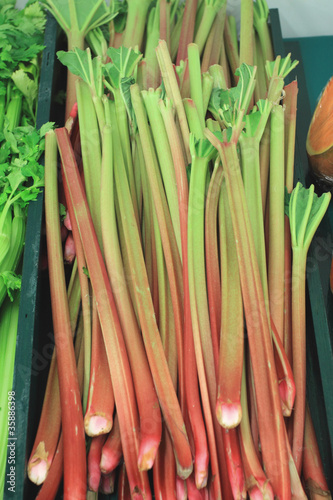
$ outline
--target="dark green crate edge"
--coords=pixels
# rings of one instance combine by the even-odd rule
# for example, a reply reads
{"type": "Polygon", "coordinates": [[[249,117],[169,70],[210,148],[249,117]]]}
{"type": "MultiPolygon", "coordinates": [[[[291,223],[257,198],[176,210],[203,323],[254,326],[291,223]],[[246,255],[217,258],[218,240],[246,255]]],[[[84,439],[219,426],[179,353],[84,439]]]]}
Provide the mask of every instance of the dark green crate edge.
{"type": "MultiPolygon", "coordinates": [[[[38,290],[39,260],[43,209],[43,192],[41,192],[36,201],[29,204],[23,261],[22,276],[21,298],[19,314],[13,388],[15,392],[16,416],[15,481],[15,494],[9,491],[5,481],[4,499],[23,499],[26,472],[27,448],[28,416],[31,399],[30,391],[31,387],[31,370],[34,339],[38,314],[38,290]]],[[[44,43],[45,47],[42,57],[40,88],[38,99],[37,121],[36,125],[38,129],[49,120],[51,103],[53,71],[54,66],[56,33],[57,26],[52,16],[48,14],[45,32],[44,43]]],[[[8,462],[6,473],[8,473],[8,462]]]]}

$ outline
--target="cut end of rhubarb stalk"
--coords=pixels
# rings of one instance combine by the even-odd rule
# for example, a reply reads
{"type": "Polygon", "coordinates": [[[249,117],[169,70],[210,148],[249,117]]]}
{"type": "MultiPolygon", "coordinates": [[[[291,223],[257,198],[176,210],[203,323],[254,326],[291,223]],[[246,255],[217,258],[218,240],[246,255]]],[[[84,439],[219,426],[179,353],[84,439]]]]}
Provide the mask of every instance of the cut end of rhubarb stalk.
{"type": "Polygon", "coordinates": [[[199,490],[206,487],[207,486],[208,476],[208,464],[206,459],[203,463],[199,462],[196,457],[195,466],[195,480],[196,488],[199,490]]]}
{"type": "Polygon", "coordinates": [[[242,416],[242,410],[240,402],[225,403],[218,399],[216,406],[216,414],[218,421],[222,427],[227,428],[225,429],[230,429],[234,428],[238,426],[241,420],[242,416]]]}
{"type": "Polygon", "coordinates": [[[146,439],[143,441],[141,441],[139,451],[138,462],[138,466],[140,471],[146,471],[151,469],[154,463],[159,444],[156,440],[150,439],[146,439]]]}
{"type": "Polygon", "coordinates": [[[89,417],[84,419],[84,423],[85,429],[86,434],[91,437],[97,436],[103,434],[107,434],[111,430],[113,422],[109,419],[102,415],[89,415],[89,417]]]}
{"type": "Polygon", "coordinates": [[[330,185],[333,185],[333,136],[332,132],[333,122],[333,76],[327,84],[321,95],[311,121],[308,132],[306,144],[306,148],[308,155],[311,168],[316,177],[330,185]]]}
{"type": "Polygon", "coordinates": [[[291,415],[294,403],[295,397],[295,385],[286,379],[281,379],[283,380],[279,380],[279,391],[282,409],[283,416],[288,417],[291,415]]]}
{"type": "Polygon", "coordinates": [[[119,464],[123,456],[121,452],[116,453],[118,452],[111,451],[108,449],[106,450],[102,449],[102,452],[100,464],[100,468],[103,474],[108,474],[112,472],[119,464]]]}
{"type": "Polygon", "coordinates": [[[45,450],[45,444],[43,441],[38,444],[33,456],[30,459],[28,465],[28,476],[31,481],[37,485],[41,484],[45,481],[49,468],[48,457],[49,453],[45,450]]]}
{"type": "Polygon", "coordinates": [[[274,500],[274,493],[272,488],[267,479],[264,483],[260,481],[260,485],[259,483],[253,487],[249,490],[249,496],[251,500],[274,500]]]}
{"type": "Polygon", "coordinates": [[[46,479],[49,467],[47,461],[42,459],[38,459],[32,463],[32,465],[31,466],[29,462],[28,472],[28,476],[31,481],[35,484],[37,485],[41,485],[45,480],[46,479]]]}

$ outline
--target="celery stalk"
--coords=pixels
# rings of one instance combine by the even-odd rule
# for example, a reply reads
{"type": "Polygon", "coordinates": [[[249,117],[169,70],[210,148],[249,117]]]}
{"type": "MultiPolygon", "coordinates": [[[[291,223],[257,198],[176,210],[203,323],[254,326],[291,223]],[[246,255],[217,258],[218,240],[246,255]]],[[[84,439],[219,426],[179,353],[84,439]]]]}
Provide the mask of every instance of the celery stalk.
{"type": "Polygon", "coordinates": [[[1,366],[0,375],[2,383],[0,393],[0,438],[2,444],[0,458],[0,493],[1,499],[3,494],[5,482],[5,473],[7,457],[7,444],[13,443],[10,438],[15,438],[15,430],[11,429],[11,425],[12,421],[9,406],[10,402],[14,401],[12,392],[12,387],[13,379],[17,329],[20,295],[19,293],[15,293],[13,302],[8,297],[1,308],[0,333],[0,344],[1,366]]]}

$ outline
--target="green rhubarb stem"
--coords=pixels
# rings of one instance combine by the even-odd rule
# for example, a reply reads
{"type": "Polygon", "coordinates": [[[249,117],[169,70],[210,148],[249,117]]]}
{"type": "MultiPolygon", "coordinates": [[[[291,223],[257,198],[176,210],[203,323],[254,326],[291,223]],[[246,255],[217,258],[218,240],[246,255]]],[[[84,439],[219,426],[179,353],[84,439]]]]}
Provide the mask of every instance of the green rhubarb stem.
{"type": "Polygon", "coordinates": [[[191,159],[189,148],[189,130],[182,99],[173,66],[165,41],[161,40],[156,48],[158,61],[160,66],[161,72],[167,95],[172,101],[174,106],[175,106],[182,134],[184,146],[188,163],[190,163],[191,159]]]}
{"type": "Polygon", "coordinates": [[[202,53],[208,36],[216,16],[219,11],[225,4],[225,0],[204,0],[204,9],[201,21],[195,36],[194,43],[198,45],[200,56],[202,53]]]}
{"type": "Polygon", "coordinates": [[[54,132],[50,131],[46,135],[45,160],[45,208],[47,241],[52,312],[57,360],[62,418],[62,427],[64,439],[64,498],[80,498],[85,499],[86,491],[86,474],[85,441],[81,401],[76,366],[70,321],[62,256],[62,249],[58,208],[57,177],[57,156],[56,137],[54,132]]]}
{"type": "Polygon", "coordinates": [[[220,455],[217,451],[222,449],[218,447],[219,440],[215,433],[215,417],[214,410],[216,398],[216,381],[214,355],[210,337],[209,317],[202,323],[203,319],[199,312],[203,300],[207,300],[206,295],[206,282],[204,274],[205,259],[204,254],[204,199],[202,195],[206,180],[208,162],[206,158],[199,158],[195,156],[192,160],[191,179],[189,193],[188,218],[188,272],[193,336],[199,383],[208,441],[211,471],[214,478],[213,487],[216,499],[222,498],[222,488],[219,459],[220,455]],[[214,395],[211,394],[211,389],[215,385],[214,395]]]}
{"type": "Polygon", "coordinates": [[[172,226],[171,219],[161,178],[148,124],[148,122],[143,103],[138,86],[134,84],[131,88],[132,101],[135,112],[144,155],[149,183],[152,194],[160,230],[165,257],[172,296],[173,305],[177,335],[179,389],[181,404],[182,409],[185,395],[184,386],[183,345],[183,292],[182,269],[181,261],[172,226]]]}
{"type": "Polygon", "coordinates": [[[176,178],[170,145],[168,139],[167,131],[161,114],[158,110],[158,107],[161,94],[159,90],[141,91],[150,124],[162,176],[173,226],[179,252],[181,252],[180,229],[179,212],[177,191],[176,178]]]}
{"type": "Polygon", "coordinates": [[[269,178],[269,230],[268,253],[268,286],[270,310],[272,319],[281,340],[283,339],[284,315],[284,211],[284,193],[285,187],[284,164],[284,109],[280,106],[274,106],[271,113],[270,169],[269,178]]]}
{"type": "Polygon", "coordinates": [[[179,43],[178,47],[176,65],[179,66],[181,61],[185,61],[187,57],[187,48],[189,44],[193,42],[195,21],[196,14],[197,8],[198,0],[190,0],[185,3],[185,8],[182,20],[181,31],[179,43]]]}
{"type": "Polygon", "coordinates": [[[190,87],[191,97],[195,104],[198,111],[199,116],[202,128],[203,130],[205,126],[205,115],[203,107],[203,100],[202,83],[201,74],[200,57],[199,50],[197,45],[192,43],[188,47],[188,59],[190,79],[190,87]]]}
{"type": "Polygon", "coordinates": [[[230,429],[239,425],[242,417],[241,401],[240,400],[243,363],[244,341],[243,306],[238,266],[236,246],[228,202],[226,182],[222,182],[219,204],[220,250],[221,272],[221,298],[222,302],[221,325],[218,378],[218,389],[216,407],[216,413],[219,423],[225,428],[230,429]]]}
{"type": "Polygon", "coordinates": [[[200,138],[204,138],[204,129],[202,126],[202,120],[200,120],[199,114],[193,99],[188,98],[184,98],[183,101],[184,107],[186,114],[189,126],[190,131],[195,137],[200,138]]]}
{"type": "Polygon", "coordinates": [[[120,323],[106,269],[93,226],[92,220],[79,175],[72,147],[66,129],[57,129],[58,146],[61,153],[63,172],[63,180],[67,184],[70,197],[67,202],[73,204],[87,263],[90,278],[97,305],[105,345],[107,353],[116,405],[120,420],[124,454],[128,472],[131,489],[146,498],[150,498],[150,489],[147,474],[139,471],[137,465],[138,447],[139,449],[138,436],[139,422],[131,373],[120,323]]]}
{"type": "MultiPolygon", "coordinates": [[[[73,105],[77,102],[76,91],[76,83],[79,79],[79,77],[68,70],[67,73],[66,96],[66,102],[65,115],[64,120],[66,121],[70,115],[73,105]]],[[[67,51],[71,51],[77,48],[84,50],[84,35],[79,31],[77,27],[73,26],[73,18],[72,20],[72,29],[67,31],[66,29],[67,39],[67,51]]],[[[70,0],[69,5],[73,4],[70,0]]]]}
{"type": "Polygon", "coordinates": [[[237,83],[239,77],[234,76],[237,68],[240,66],[240,59],[238,51],[238,44],[235,45],[234,37],[230,28],[229,22],[226,21],[224,31],[224,41],[226,54],[230,67],[232,76],[232,80],[237,83]]]}
{"type": "Polygon", "coordinates": [[[258,34],[263,55],[264,61],[265,63],[267,60],[271,61],[274,59],[274,55],[271,37],[269,29],[267,19],[268,21],[269,9],[266,0],[257,0],[254,5],[253,10],[253,23],[254,27],[258,34]]]}
{"type": "MultiPolygon", "coordinates": [[[[140,419],[140,432],[139,467],[146,470],[152,466],[161,437],[161,416],[157,398],[145,351],[141,334],[128,290],[121,253],[117,228],[114,193],[114,168],[116,157],[116,152],[112,150],[112,144],[118,144],[119,138],[119,132],[114,124],[113,128],[106,127],[103,136],[103,155],[101,203],[103,207],[102,216],[102,230],[106,264],[112,288],[116,291],[115,299],[124,336],[128,351],[129,359],[132,371],[140,419]]],[[[117,152],[117,164],[124,161],[117,152]]]]}
{"type": "Polygon", "coordinates": [[[94,225],[100,246],[102,244],[100,215],[101,211],[100,202],[101,168],[101,145],[99,129],[95,110],[89,86],[81,80],[77,80],[76,88],[78,107],[78,112],[80,127],[80,136],[85,185],[89,207],[92,215],[94,225]]]}
{"type": "Polygon", "coordinates": [[[253,0],[241,0],[240,37],[240,43],[239,56],[240,64],[245,63],[249,65],[253,65],[253,42],[254,38],[253,31],[253,0]]]}
{"type": "Polygon", "coordinates": [[[223,178],[223,173],[219,159],[215,161],[214,168],[209,185],[206,202],[205,219],[205,247],[206,261],[207,289],[209,308],[211,332],[214,351],[219,352],[221,319],[221,287],[217,224],[217,220],[219,200],[219,195],[223,178]]]}
{"type": "Polygon", "coordinates": [[[202,71],[203,73],[209,70],[209,67],[215,64],[219,64],[221,51],[224,50],[223,38],[225,19],[226,21],[226,2],[218,12],[207,40],[202,61],[202,71]]]}
{"type": "Polygon", "coordinates": [[[183,269],[184,297],[184,347],[189,348],[185,352],[184,365],[187,408],[192,429],[195,448],[195,471],[196,483],[201,487],[206,484],[208,475],[208,453],[206,437],[202,415],[200,408],[197,378],[195,371],[195,361],[193,349],[189,350],[193,345],[193,340],[191,315],[189,289],[188,266],[188,184],[186,170],[182,150],[181,142],[174,119],[171,103],[167,101],[165,105],[162,100],[160,103],[160,109],[168,136],[169,143],[171,147],[173,161],[176,177],[181,235],[181,242],[183,269]]]}
{"type": "Polygon", "coordinates": [[[267,280],[266,257],[264,230],[264,224],[262,212],[261,186],[260,181],[259,148],[259,142],[257,137],[249,137],[241,134],[239,142],[241,153],[242,175],[247,203],[249,210],[249,214],[254,241],[256,254],[258,262],[261,281],[265,298],[268,302],[268,285],[267,280]]]}
{"type": "Polygon", "coordinates": [[[145,87],[149,89],[151,88],[155,89],[159,86],[160,82],[160,72],[155,49],[157,45],[160,38],[160,7],[158,3],[155,8],[154,6],[150,11],[147,24],[147,37],[145,49],[145,57],[147,72],[147,79],[145,87]]]}
{"type": "Polygon", "coordinates": [[[120,143],[122,148],[126,169],[128,179],[131,192],[131,196],[133,201],[133,205],[135,212],[137,223],[139,226],[139,216],[135,185],[133,165],[130,136],[128,120],[127,113],[125,105],[124,100],[119,89],[114,89],[114,95],[116,110],[117,123],[119,128],[120,138],[120,143]]]}
{"type": "Polygon", "coordinates": [[[265,65],[259,40],[257,35],[255,35],[254,44],[254,59],[253,63],[257,68],[256,78],[255,97],[255,101],[257,102],[261,99],[265,99],[267,92],[267,85],[266,78],[265,65]]]}
{"type": "Polygon", "coordinates": [[[237,251],[246,321],[255,385],[260,436],[264,466],[268,476],[271,481],[274,491],[278,498],[291,499],[287,452],[283,425],[283,419],[276,374],[270,329],[255,250],[250,224],[235,142],[220,142],[207,130],[206,135],[218,149],[226,177],[226,184],[234,233],[237,244],[237,251]],[[267,415],[271,416],[269,430],[267,426],[267,415]]]}
{"type": "MultiPolygon", "coordinates": [[[[180,475],[188,476],[192,468],[192,460],[182,417],[176,394],[174,390],[156,322],[143,255],[141,251],[140,238],[137,225],[133,223],[133,208],[125,175],[121,170],[121,162],[118,167],[115,171],[115,180],[121,218],[127,222],[122,224],[129,262],[134,271],[135,285],[133,289],[141,328],[149,363],[162,411],[172,438],[176,456],[178,461],[177,467],[180,475]]],[[[150,132],[146,132],[146,124],[141,139],[149,140],[150,132]]],[[[145,156],[147,170],[153,166],[151,157],[149,166],[145,156]]],[[[151,151],[149,142],[145,151],[151,151]]],[[[138,87],[136,96],[141,99],[138,87]]],[[[137,118],[140,132],[139,117],[137,113],[137,118]]],[[[160,190],[159,184],[155,189],[160,190]]]]}
{"type": "Polygon", "coordinates": [[[160,0],[159,4],[160,10],[160,39],[165,40],[167,44],[169,52],[170,52],[170,11],[171,3],[167,0],[160,0]]]}
{"type": "Polygon", "coordinates": [[[126,26],[122,39],[122,45],[128,48],[134,48],[137,46],[139,50],[141,49],[146,23],[147,14],[150,3],[150,0],[128,0],[128,6],[126,26]]]}
{"type": "Polygon", "coordinates": [[[296,125],[297,98],[298,90],[298,85],[296,79],[294,81],[284,87],[285,97],[284,95],[285,118],[285,184],[288,192],[291,193],[294,183],[294,165],[295,147],[296,125]]]}

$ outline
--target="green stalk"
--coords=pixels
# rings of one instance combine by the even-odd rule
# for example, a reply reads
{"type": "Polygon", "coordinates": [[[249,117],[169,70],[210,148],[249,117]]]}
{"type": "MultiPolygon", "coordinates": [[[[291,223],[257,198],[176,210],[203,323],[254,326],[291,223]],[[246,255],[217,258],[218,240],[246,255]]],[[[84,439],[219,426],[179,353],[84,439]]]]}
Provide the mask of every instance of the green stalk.
{"type": "Polygon", "coordinates": [[[210,322],[213,346],[214,350],[218,353],[219,349],[221,322],[221,293],[220,264],[218,242],[217,220],[219,199],[219,195],[223,178],[223,172],[218,158],[214,165],[214,169],[211,177],[207,194],[205,216],[205,246],[206,262],[207,284],[208,301],[209,305],[210,322]]]}
{"type": "Polygon", "coordinates": [[[224,71],[222,66],[221,66],[217,64],[210,66],[209,73],[212,77],[213,79],[213,88],[227,89],[227,85],[224,71]]]}
{"type": "Polygon", "coordinates": [[[167,131],[161,114],[158,110],[159,101],[161,96],[160,90],[141,91],[150,124],[162,176],[172,222],[179,252],[181,252],[180,232],[179,209],[178,204],[176,180],[170,145],[168,140],[167,131]]]}
{"type": "Polygon", "coordinates": [[[172,296],[173,305],[177,335],[179,389],[181,404],[182,409],[185,395],[184,386],[183,345],[182,337],[183,333],[183,288],[181,259],[179,253],[171,221],[170,213],[168,208],[161,177],[152,141],[147,118],[139,89],[137,85],[132,85],[131,90],[132,103],[135,113],[144,154],[149,183],[159,224],[162,241],[172,296]]]}
{"type": "Polygon", "coordinates": [[[0,374],[1,378],[0,403],[1,412],[0,415],[0,438],[2,443],[0,457],[0,495],[3,499],[3,495],[6,476],[7,451],[11,451],[10,445],[15,446],[15,439],[17,438],[15,430],[15,393],[12,393],[12,389],[15,359],[17,329],[19,309],[20,294],[15,292],[13,302],[8,297],[1,308],[0,335],[0,343],[1,365],[0,374]]]}
{"type": "Polygon", "coordinates": [[[240,35],[240,45],[239,54],[240,64],[245,63],[249,65],[253,65],[253,44],[254,40],[253,27],[253,0],[241,0],[241,4],[240,35]]]}
{"type": "Polygon", "coordinates": [[[219,11],[225,4],[225,0],[204,0],[204,9],[201,21],[195,36],[194,43],[198,45],[200,56],[202,53],[208,36],[216,16],[219,11]]]}
{"type": "Polygon", "coordinates": [[[123,97],[120,92],[120,90],[116,89],[114,94],[115,100],[117,121],[120,133],[120,141],[122,148],[130,189],[137,222],[139,224],[138,202],[137,202],[134,176],[131,143],[130,133],[127,113],[123,97]]]}
{"type": "Polygon", "coordinates": [[[284,162],[284,109],[280,106],[274,106],[271,113],[270,169],[269,178],[269,217],[268,264],[268,286],[270,310],[272,320],[277,330],[280,339],[283,340],[284,318],[284,214],[284,199],[285,185],[284,162]]]}
{"type": "Polygon", "coordinates": [[[206,484],[208,476],[208,453],[205,430],[201,411],[200,410],[200,401],[197,384],[197,376],[195,370],[195,362],[193,348],[193,340],[189,290],[188,265],[188,184],[185,164],[182,152],[181,144],[170,103],[167,102],[165,106],[161,100],[160,108],[171,147],[174,167],[176,176],[180,224],[181,232],[181,242],[183,269],[184,299],[184,373],[184,381],[186,389],[186,398],[187,406],[186,410],[188,414],[192,430],[195,450],[195,475],[197,484],[201,487],[206,484]]]}
{"type": "Polygon", "coordinates": [[[266,78],[265,65],[259,40],[257,35],[255,35],[254,44],[254,61],[253,59],[254,64],[257,68],[256,78],[255,97],[256,103],[260,99],[265,99],[267,92],[267,85],[266,78]]]}
{"type": "Polygon", "coordinates": [[[226,21],[224,31],[224,41],[226,54],[230,67],[231,71],[232,79],[237,84],[238,79],[235,75],[236,70],[240,65],[240,59],[238,51],[238,44],[235,44],[235,42],[232,31],[231,32],[229,22],[226,21]]]}
{"type": "Polygon", "coordinates": [[[204,130],[202,126],[202,122],[200,119],[198,111],[195,104],[193,100],[189,98],[185,98],[183,101],[184,107],[189,125],[190,131],[195,137],[200,138],[204,138],[204,130]]]}
{"type": "Polygon", "coordinates": [[[213,88],[213,78],[210,74],[209,72],[206,72],[202,74],[202,84],[203,104],[203,108],[204,116],[206,116],[211,95],[213,88]]]}
{"type": "Polygon", "coordinates": [[[285,119],[285,148],[286,152],[285,157],[285,184],[288,192],[291,193],[293,188],[294,174],[295,139],[296,131],[296,119],[297,103],[298,85],[296,79],[294,81],[284,87],[285,97],[284,95],[285,119]]]}
{"type": "Polygon", "coordinates": [[[134,48],[137,46],[140,51],[146,24],[146,22],[148,9],[150,4],[150,0],[128,0],[128,8],[126,26],[125,30],[123,34],[122,45],[128,48],[134,48]]]}
{"type": "Polygon", "coordinates": [[[216,499],[222,498],[222,481],[219,461],[221,448],[219,446],[220,441],[215,433],[215,425],[216,419],[214,411],[216,400],[216,385],[215,364],[210,332],[209,319],[207,315],[208,306],[206,292],[204,244],[204,193],[209,159],[193,155],[191,171],[191,178],[189,192],[188,217],[188,272],[191,314],[195,352],[201,397],[206,427],[209,450],[211,471],[214,478],[213,488],[216,499]]]}
{"type": "Polygon", "coordinates": [[[158,3],[155,8],[154,6],[150,11],[147,23],[147,37],[145,47],[145,60],[147,64],[147,75],[146,88],[148,89],[152,88],[155,89],[159,86],[160,82],[160,72],[155,49],[158,44],[160,37],[160,7],[158,3]]]}
{"type": "Polygon", "coordinates": [[[160,39],[165,40],[169,51],[170,53],[170,13],[171,3],[167,0],[160,0],[159,3],[160,10],[159,14],[160,18],[160,39]]]}
{"type": "Polygon", "coordinates": [[[88,85],[80,79],[76,84],[76,88],[78,107],[78,113],[80,125],[80,136],[83,166],[85,181],[85,187],[89,206],[92,216],[94,225],[100,246],[102,243],[100,215],[101,211],[100,202],[100,196],[99,192],[101,183],[101,146],[99,128],[90,89],[88,85]]]}
{"type": "MultiPolygon", "coordinates": [[[[8,250],[0,265],[0,273],[4,271],[16,271],[18,265],[23,251],[25,234],[26,217],[22,209],[18,205],[14,204],[13,210],[14,214],[11,224],[9,245],[8,250]]],[[[0,276],[0,307],[3,302],[7,293],[7,289],[3,277],[0,276]]],[[[9,212],[10,219],[12,216],[9,212]]]]}
{"type": "Polygon", "coordinates": [[[202,73],[209,71],[209,67],[215,64],[219,63],[221,50],[224,50],[223,37],[225,20],[226,18],[226,2],[218,12],[213,24],[206,43],[202,60],[202,73]]]}
{"type": "Polygon", "coordinates": [[[232,40],[233,46],[237,48],[238,46],[238,40],[237,27],[236,18],[232,15],[228,15],[227,20],[229,26],[230,34],[232,40]]]}
{"type": "Polygon", "coordinates": [[[272,43],[269,29],[267,21],[268,20],[269,10],[266,0],[256,0],[253,6],[253,25],[258,34],[263,55],[264,62],[268,61],[272,61],[274,59],[274,55],[272,43]]]}
{"type": "Polygon", "coordinates": [[[5,116],[6,102],[6,95],[1,95],[0,98],[0,130],[3,130],[3,125],[5,116]]]}
{"type": "MultiPolygon", "coordinates": [[[[177,467],[180,475],[187,477],[191,471],[192,460],[183,421],[175,391],[174,391],[155,318],[147,276],[141,248],[140,238],[137,225],[133,223],[133,210],[128,185],[120,163],[115,172],[116,191],[119,202],[121,219],[127,221],[122,224],[129,261],[135,280],[133,288],[136,304],[149,363],[162,411],[172,437],[176,456],[178,461],[177,467]]],[[[150,133],[146,123],[144,123],[144,132],[141,137],[141,141],[146,140],[146,145],[142,144],[144,152],[151,151],[150,144],[150,133]]],[[[135,98],[141,100],[138,86],[131,86],[133,105],[136,111],[135,98]]],[[[152,168],[156,167],[152,164],[156,160],[150,159],[149,165],[145,154],[147,172],[152,168]]],[[[143,103],[140,102],[140,114],[136,113],[137,120],[140,132],[140,115],[143,111],[143,103]]],[[[159,183],[152,192],[157,195],[162,191],[159,183]]],[[[167,229],[164,234],[170,237],[172,232],[167,229]]],[[[174,242],[172,247],[177,248],[174,242]]]]}
{"type": "MultiPolygon", "coordinates": [[[[176,61],[178,49],[180,43],[180,39],[182,26],[182,17],[180,14],[178,18],[178,15],[177,18],[176,23],[171,26],[171,32],[170,39],[171,37],[170,46],[170,53],[172,61],[176,61]]],[[[185,6],[185,4],[181,4],[180,7],[185,6]]]]}
{"type": "Polygon", "coordinates": [[[199,49],[197,45],[192,43],[188,47],[188,59],[190,79],[190,87],[191,97],[195,104],[198,112],[202,128],[203,130],[205,126],[205,115],[203,105],[203,97],[202,84],[201,73],[200,58],[199,49]]]}
{"type": "Polygon", "coordinates": [[[102,194],[102,221],[103,239],[105,250],[105,258],[111,285],[115,292],[115,299],[124,336],[133,375],[133,379],[139,411],[141,432],[138,464],[140,469],[146,470],[152,466],[161,437],[161,419],[158,401],[148,363],[141,334],[130,297],[126,281],[119,242],[115,209],[114,190],[114,169],[122,160],[117,152],[112,152],[112,144],[117,144],[119,140],[119,132],[114,124],[113,131],[108,126],[104,131],[103,145],[102,194]],[[150,432],[147,432],[148,427],[150,432]]]}
{"type": "Polygon", "coordinates": [[[299,182],[292,192],[289,199],[289,205],[285,208],[289,216],[293,253],[292,276],[292,336],[293,368],[296,390],[296,396],[293,417],[293,437],[292,452],[297,470],[300,475],[302,462],[304,439],[305,407],[306,379],[306,344],[305,340],[306,330],[306,295],[305,291],[306,277],[306,264],[308,249],[315,233],[328,207],[331,197],[331,193],[325,193],[319,198],[314,193],[314,188],[312,184],[309,189],[304,189],[299,182]]]}
{"type": "Polygon", "coordinates": [[[218,378],[218,389],[216,407],[216,414],[219,422],[224,428],[231,429],[239,425],[242,418],[241,397],[241,386],[243,362],[244,342],[243,306],[238,266],[236,245],[228,202],[226,183],[224,180],[221,187],[219,205],[220,250],[221,270],[221,298],[222,302],[221,325],[218,378]]]}
{"type": "Polygon", "coordinates": [[[165,41],[160,41],[156,49],[161,72],[167,95],[171,99],[176,110],[183,139],[184,147],[188,163],[190,163],[191,159],[189,148],[189,131],[185,112],[179,88],[167,46],[165,41]]]}
{"type": "Polygon", "coordinates": [[[20,125],[21,118],[22,106],[23,96],[21,92],[15,92],[11,97],[6,109],[6,118],[8,121],[8,131],[12,131],[20,125]]]}

